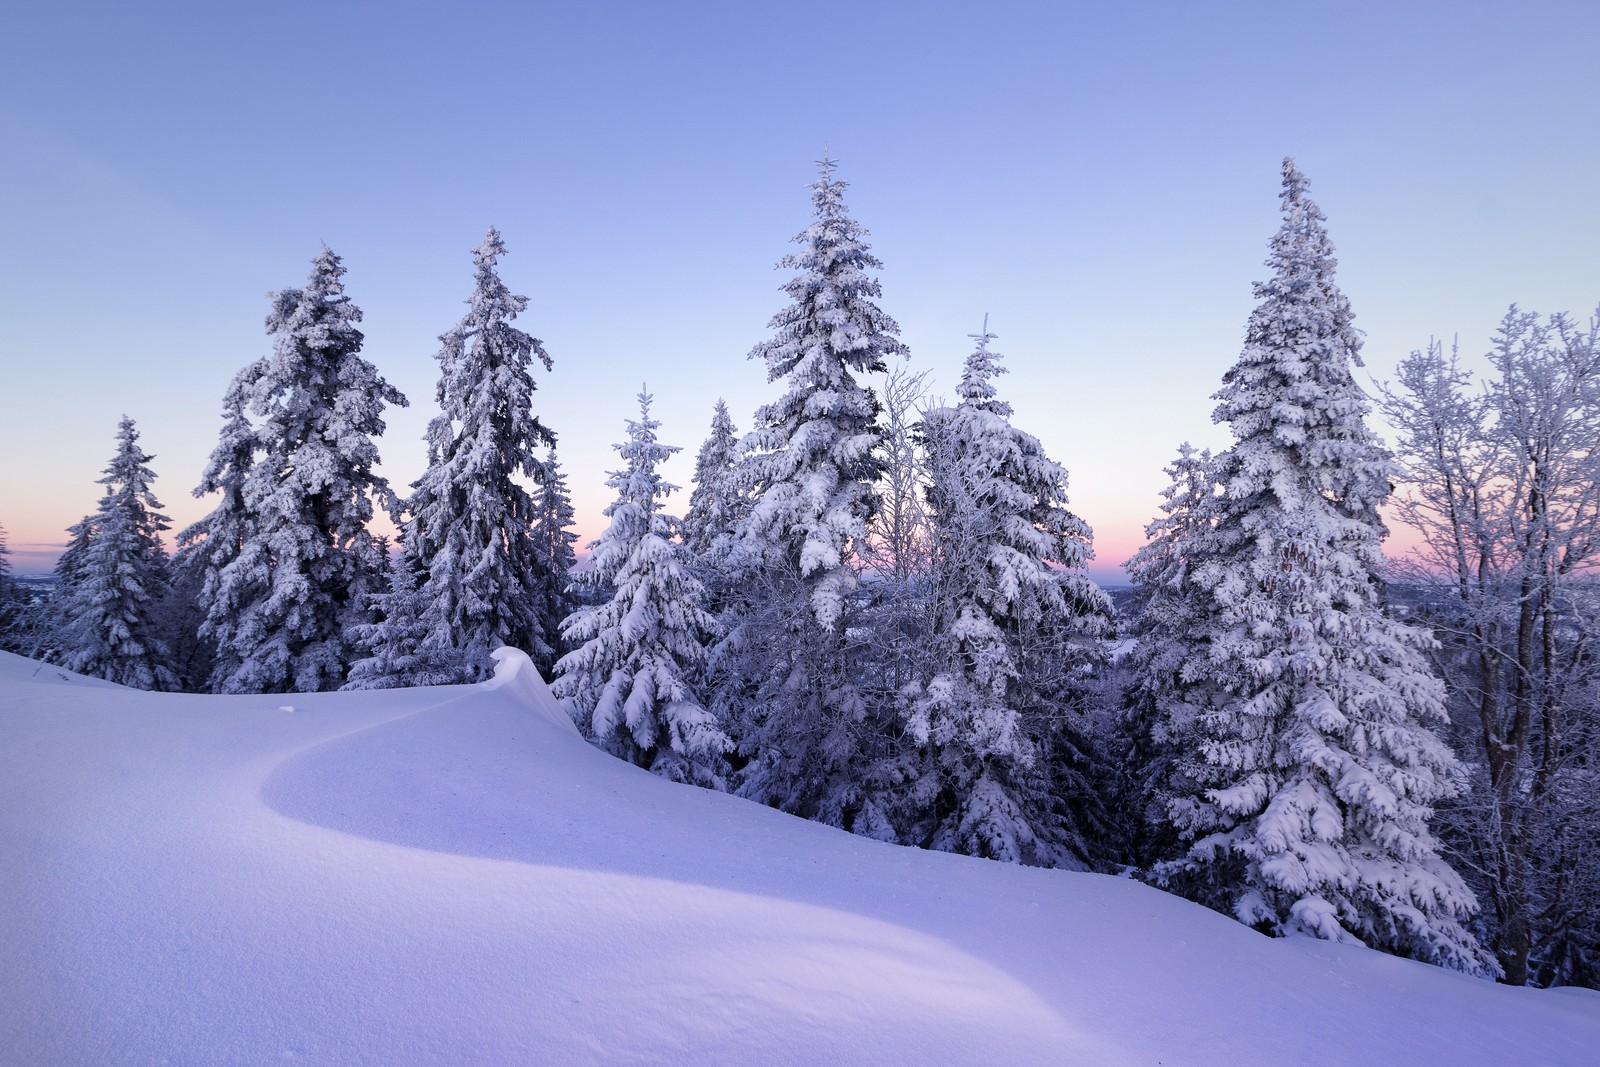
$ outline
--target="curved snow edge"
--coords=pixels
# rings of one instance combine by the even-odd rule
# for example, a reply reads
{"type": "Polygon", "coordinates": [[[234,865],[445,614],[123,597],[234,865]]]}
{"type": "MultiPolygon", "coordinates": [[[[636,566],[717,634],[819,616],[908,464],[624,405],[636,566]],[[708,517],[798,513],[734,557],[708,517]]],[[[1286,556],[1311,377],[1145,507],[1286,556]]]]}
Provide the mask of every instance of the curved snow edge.
{"type": "Polygon", "coordinates": [[[580,736],[570,716],[564,709],[543,680],[525,652],[509,646],[501,646],[490,654],[496,664],[494,676],[478,685],[485,690],[503,690],[522,704],[574,736],[580,736]]]}

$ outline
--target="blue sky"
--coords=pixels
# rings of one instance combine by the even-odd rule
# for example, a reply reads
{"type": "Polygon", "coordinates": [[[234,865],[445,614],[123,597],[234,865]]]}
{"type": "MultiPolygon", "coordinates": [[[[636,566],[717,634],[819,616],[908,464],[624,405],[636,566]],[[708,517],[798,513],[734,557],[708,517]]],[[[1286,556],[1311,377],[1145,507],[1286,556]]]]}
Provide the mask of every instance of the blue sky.
{"type": "Polygon", "coordinates": [[[664,439],[686,450],[668,474],[684,484],[719,394],[741,427],[778,390],[746,356],[784,300],[773,265],[808,219],[807,183],[826,143],[852,187],[847,200],[884,262],[882,305],[946,395],[985,312],[1013,373],[1000,381],[1024,427],[1072,472],[1072,504],[1096,529],[1103,577],[1137,544],[1178,441],[1224,444],[1208,398],[1237,352],[1276,217],[1279,160],[1295,155],[1326,213],[1375,376],[1436,334],[1478,353],[1508,304],[1589,314],[1600,297],[1593,51],[1600,11],[1594,3],[884,4],[84,4],[67,1],[14,6],[0,48],[0,501],[17,571],[46,570],[65,527],[93,509],[120,414],[137,419],[168,511],[181,526],[209,507],[189,496],[217,433],[220,395],[238,367],[267,351],[265,292],[301,284],[321,240],[345,258],[348,292],[366,314],[367,356],[412,399],[383,438],[384,471],[400,489],[421,473],[440,334],[460,317],[471,280],[470,251],[493,223],[511,248],[501,275],[532,302],[519,324],[543,339],[556,364],[534,400],[557,433],[585,539],[601,530],[605,473],[641,382],[651,385],[664,439]]]}

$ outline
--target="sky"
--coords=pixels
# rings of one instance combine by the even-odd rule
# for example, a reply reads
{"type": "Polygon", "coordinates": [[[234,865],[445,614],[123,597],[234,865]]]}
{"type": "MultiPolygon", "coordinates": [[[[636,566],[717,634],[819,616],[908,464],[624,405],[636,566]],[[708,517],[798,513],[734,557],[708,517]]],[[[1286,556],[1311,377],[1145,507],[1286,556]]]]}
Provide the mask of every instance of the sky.
{"type": "Polygon", "coordinates": [[[95,509],[120,416],[136,420],[175,529],[210,510],[191,494],[220,428],[220,398],[235,372],[271,349],[263,328],[269,291],[302,285],[322,241],[344,258],[347,292],[364,313],[365,355],[412,403],[388,412],[381,471],[402,491],[425,467],[424,425],[433,414],[439,336],[464,314],[474,248],[493,224],[509,247],[500,275],[531,303],[517,324],[543,340],[555,369],[537,374],[536,412],[555,432],[585,542],[604,529],[605,478],[642,384],[651,388],[663,441],[684,447],[665,472],[685,489],[667,508],[681,513],[715,399],[724,397],[740,429],[781,390],[748,355],[786,299],[776,264],[808,221],[815,160],[830,151],[882,267],[882,302],[938,396],[949,397],[985,314],[1011,372],[998,383],[1020,426],[1069,469],[1071,506],[1096,529],[1095,576],[1113,582],[1153,516],[1178,442],[1225,446],[1210,398],[1238,351],[1277,216],[1280,160],[1294,155],[1325,212],[1373,379],[1437,335],[1479,354],[1508,305],[1589,316],[1600,299],[1600,167],[1592,57],[1600,4],[1570,3],[804,3],[115,4],[25,0],[9,9],[0,57],[0,507],[17,573],[47,572],[71,525],[95,509]]]}

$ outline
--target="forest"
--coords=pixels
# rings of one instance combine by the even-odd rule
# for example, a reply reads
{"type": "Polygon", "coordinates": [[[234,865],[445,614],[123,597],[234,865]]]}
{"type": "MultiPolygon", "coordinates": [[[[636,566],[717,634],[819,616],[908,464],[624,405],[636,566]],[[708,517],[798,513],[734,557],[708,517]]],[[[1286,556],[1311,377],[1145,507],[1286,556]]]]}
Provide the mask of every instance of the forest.
{"type": "Polygon", "coordinates": [[[500,282],[504,240],[492,227],[475,253],[467,314],[443,334],[426,470],[402,493],[376,472],[386,407],[408,403],[367,358],[341,259],[324,245],[304,286],[272,293],[266,324],[272,351],[239,371],[223,397],[219,438],[194,492],[214,505],[198,523],[171,532],[134,419],[122,418],[97,509],[72,527],[47,597],[12,579],[0,530],[0,648],[141,690],[246,694],[455,685],[488,680],[501,645],[526,651],[593,745],[675,782],[726,792],[870,839],[1015,863],[1137,877],[1269,933],[1350,942],[1513,985],[1600,987],[1600,685],[1588,639],[1600,617],[1592,564],[1600,545],[1600,322],[1509,308],[1476,376],[1460,352],[1429,342],[1369,393],[1358,379],[1361,345],[1323,216],[1293,160],[1283,161],[1282,212],[1238,357],[1209,401],[1233,442],[1215,453],[1176,443],[1168,487],[1115,600],[1086,575],[1094,533],[1068,505],[1068,467],[1013,421],[996,334],[982,320],[951,403],[934,402],[885,309],[867,232],[849,213],[834,161],[824,159],[812,188],[812,219],[786,258],[788,300],[749,355],[765,364],[774,395],[741,429],[718,399],[681,510],[659,466],[680,447],[662,442],[646,384],[621,423],[607,528],[581,555],[555,431],[538,412],[536,370],[554,365],[542,342],[513,323],[529,303],[500,282]],[[1409,529],[1420,547],[1392,560],[1381,549],[1391,521],[1409,529]],[[392,542],[371,529],[380,512],[400,531],[392,542]]]}

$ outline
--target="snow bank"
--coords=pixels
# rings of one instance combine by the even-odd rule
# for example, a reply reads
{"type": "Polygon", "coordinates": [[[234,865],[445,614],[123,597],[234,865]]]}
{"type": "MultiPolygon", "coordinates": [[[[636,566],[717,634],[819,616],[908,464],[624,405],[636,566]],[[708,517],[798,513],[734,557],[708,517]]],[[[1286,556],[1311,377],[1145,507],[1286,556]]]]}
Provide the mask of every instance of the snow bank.
{"type": "Polygon", "coordinates": [[[0,1020],[0,1062],[22,1064],[849,1063],[1230,1064],[1326,1063],[1587,1064],[1600,1046],[1600,997],[1507,989],[1371,952],[1306,941],[1270,941],[1212,913],[1134,883],[1092,875],[1024,869],[871,843],[729,797],[666,783],[586,746],[525,658],[512,653],[482,685],[358,693],[281,697],[169,696],[97,686],[0,654],[0,1020]]]}

